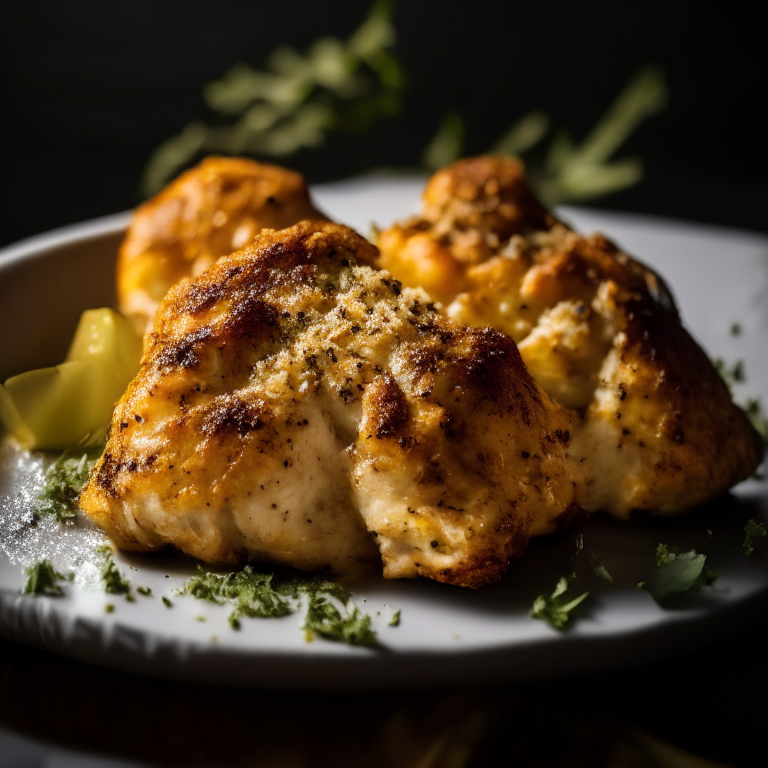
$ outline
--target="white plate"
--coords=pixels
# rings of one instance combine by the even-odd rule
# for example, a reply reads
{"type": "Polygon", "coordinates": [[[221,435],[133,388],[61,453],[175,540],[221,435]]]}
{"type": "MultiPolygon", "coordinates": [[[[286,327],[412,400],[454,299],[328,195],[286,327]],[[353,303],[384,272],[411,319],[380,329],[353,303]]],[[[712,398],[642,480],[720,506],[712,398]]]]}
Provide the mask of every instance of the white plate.
{"type": "MultiPolygon", "coordinates": [[[[605,560],[616,584],[597,586],[566,633],[559,633],[527,615],[535,595],[552,589],[559,576],[568,572],[573,536],[534,541],[501,584],[473,592],[426,581],[391,582],[375,579],[353,587],[358,604],[372,615],[384,649],[374,650],[304,639],[299,614],[279,620],[244,620],[238,633],[227,624],[228,609],[174,594],[195,567],[183,558],[119,556],[117,561],[134,585],[149,585],[154,595],[129,604],[96,588],[94,549],[100,534],[82,527],[62,533],[56,524],[42,521],[34,530],[21,524],[22,510],[31,504],[31,488],[40,472],[40,462],[29,464],[7,441],[0,450],[0,632],[9,638],[107,666],[196,681],[283,687],[396,687],[452,685],[548,676],[625,665],[673,653],[723,632],[765,608],[768,591],[768,542],[747,559],[742,548],[744,521],[752,516],[768,520],[768,488],[765,482],[747,481],[734,494],[680,520],[629,526],[594,517],[585,531],[585,545],[605,560]],[[633,585],[650,571],[654,547],[661,542],[687,547],[708,547],[707,529],[713,530],[709,561],[721,574],[714,587],[663,609],[633,585]],[[20,597],[23,564],[48,553],[65,570],[81,557],[77,578],[63,598],[20,597]],[[400,627],[387,626],[394,609],[402,610],[400,627]],[[162,594],[173,600],[173,609],[161,604],[162,594]],[[114,613],[104,613],[108,601],[116,606],[114,613]]],[[[561,214],[582,231],[602,230],[663,274],[674,289],[686,324],[713,357],[745,361],[747,382],[739,387],[737,398],[758,394],[768,403],[768,237],[631,215],[565,208],[561,214]],[[733,322],[741,326],[740,335],[730,335],[733,322]]],[[[129,217],[123,213],[35,238],[0,252],[0,378],[31,368],[61,360],[81,310],[114,303],[113,268],[115,249],[129,217]]],[[[330,215],[368,234],[372,221],[383,225],[418,209],[421,179],[367,178],[315,188],[316,203],[330,215]]]]}

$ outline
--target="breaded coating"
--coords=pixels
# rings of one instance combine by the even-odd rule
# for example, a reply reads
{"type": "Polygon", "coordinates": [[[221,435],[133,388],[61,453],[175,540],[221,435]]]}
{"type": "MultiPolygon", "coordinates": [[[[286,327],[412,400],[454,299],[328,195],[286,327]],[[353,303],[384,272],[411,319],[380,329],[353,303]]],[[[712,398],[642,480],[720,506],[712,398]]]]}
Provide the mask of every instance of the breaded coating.
{"type": "Polygon", "coordinates": [[[115,409],[106,451],[80,498],[81,507],[121,548],[147,551],[172,546],[210,563],[232,564],[258,558],[309,570],[328,569],[344,574],[381,561],[386,578],[423,576],[471,588],[500,579],[510,558],[521,554],[531,531],[556,530],[584,517],[575,500],[579,464],[568,457],[575,415],[550,399],[530,378],[512,341],[496,330],[463,328],[436,312],[423,290],[405,288],[389,274],[366,265],[377,258],[376,249],[350,229],[334,224],[304,222],[282,231],[264,230],[248,248],[221,259],[200,276],[183,280],[164,298],[147,341],[140,371],[115,409]]]}
{"type": "Polygon", "coordinates": [[[243,248],[264,228],[282,229],[303,220],[326,220],[325,216],[313,207],[303,176],[295,172],[246,159],[221,157],[210,157],[182,175],[155,197],[136,209],[118,255],[116,272],[118,305],[121,312],[132,320],[142,333],[150,329],[158,304],[172,286],[184,277],[198,275],[222,256],[243,248]]]}
{"type": "Polygon", "coordinates": [[[380,264],[408,286],[422,285],[441,302],[442,312],[462,324],[499,329],[515,340],[530,374],[552,398],[571,409],[578,420],[570,451],[580,460],[587,478],[577,499],[589,511],[603,510],[626,519],[636,510],[661,515],[675,515],[714,497],[750,475],[762,460],[763,445],[744,414],[732,402],[728,390],[709,360],[681,324],[672,296],[661,278],[599,234],[586,237],[574,232],[539,205],[528,187],[521,163],[511,159],[486,156],[459,161],[435,174],[425,188],[423,214],[379,232],[380,264]]]}

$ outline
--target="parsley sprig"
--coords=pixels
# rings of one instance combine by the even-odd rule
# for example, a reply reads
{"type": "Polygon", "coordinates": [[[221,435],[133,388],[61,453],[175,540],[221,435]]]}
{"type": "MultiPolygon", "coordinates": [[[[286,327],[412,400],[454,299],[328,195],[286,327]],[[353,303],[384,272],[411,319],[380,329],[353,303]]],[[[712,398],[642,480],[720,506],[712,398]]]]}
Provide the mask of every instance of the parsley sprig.
{"type": "Polygon", "coordinates": [[[346,40],[330,37],[319,38],[303,53],[285,45],[271,52],[262,71],[241,63],[204,88],[204,98],[217,119],[216,125],[197,120],[159,146],[152,155],[145,170],[143,186],[146,194],[155,194],[181,170],[198,157],[213,153],[274,158],[287,157],[301,150],[322,146],[331,132],[362,133],[377,119],[393,116],[399,112],[405,83],[403,70],[393,51],[396,33],[392,20],[393,10],[391,0],[376,0],[362,24],[346,40]]]}
{"type": "Polygon", "coordinates": [[[540,619],[546,621],[555,629],[562,630],[571,618],[572,611],[580,605],[589,595],[588,591],[578,594],[578,590],[573,589],[576,578],[576,574],[572,572],[569,576],[561,576],[551,594],[543,594],[536,597],[530,614],[531,618],[540,619]]]}
{"type": "Polygon", "coordinates": [[[573,616],[573,612],[590,594],[589,590],[584,590],[581,585],[587,576],[591,574],[605,581],[612,582],[612,578],[605,566],[605,562],[584,546],[583,534],[579,533],[575,538],[576,551],[571,561],[572,570],[570,574],[560,577],[552,593],[536,596],[529,616],[548,622],[554,629],[563,630],[573,616]]]}

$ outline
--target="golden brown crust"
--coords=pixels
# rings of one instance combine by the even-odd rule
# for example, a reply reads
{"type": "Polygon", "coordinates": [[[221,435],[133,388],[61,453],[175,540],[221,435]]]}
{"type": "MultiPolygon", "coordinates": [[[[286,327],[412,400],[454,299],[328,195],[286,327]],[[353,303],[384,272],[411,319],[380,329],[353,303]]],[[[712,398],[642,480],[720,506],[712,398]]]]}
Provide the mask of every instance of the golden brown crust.
{"type": "Polygon", "coordinates": [[[133,318],[142,331],[149,329],[158,303],[172,286],[184,277],[199,274],[219,258],[245,246],[264,228],[282,229],[304,219],[326,220],[325,216],[313,207],[304,179],[300,174],[278,167],[240,158],[210,157],[182,175],[159,194],[136,210],[118,255],[117,268],[117,301],[123,314],[133,318]]]}
{"type": "Polygon", "coordinates": [[[376,249],[345,226],[305,222],[282,231],[264,230],[250,247],[223,258],[197,278],[185,278],[169,292],[146,339],[141,371],[116,408],[105,455],[81,497],[81,506],[122,548],[153,549],[171,544],[205,561],[230,563],[262,557],[304,568],[344,571],[371,559],[375,539],[388,577],[425,576],[468,587],[496,581],[525,546],[529,531],[553,528],[576,500],[568,452],[573,418],[538,389],[528,375],[513,342],[497,331],[461,328],[438,314],[423,292],[403,289],[396,279],[365,265],[376,258],[376,249]]]}
{"type": "MultiPolygon", "coordinates": [[[[461,241],[462,233],[485,236],[476,238],[479,245],[484,238],[486,246],[494,248],[494,241],[507,240],[514,235],[551,227],[556,220],[538,201],[529,189],[522,164],[514,159],[489,156],[482,156],[460,160],[433,175],[424,192],[424,217],[443,233],[454,244],[461,241]]],[[[473,262],[478,260],[477,247],[466,252],[460,247],[457,258],[473,262]]]]}
{"type": "Polygon", "coordinates": [[[423,285],[441,301],[443,312],[463,324],[498,327],[516,341],[530,374],[553,398],[580,414],[571,450],[582,462],[588,477],[578,498],[591,511],[603,509],[625,518],[638,509],[673,515],[715,496],[751,474],[763,457],[759,439],[743,414],[732,402],[725,386],[704,353],[682,327],[672,296],[661,278],[599,234],[586,237],[576,233],[544,211],[527,187],[520,163],[511,159],[483,157],[460,161],[437,173],[425,188],[423,214],[380,232],[381,265],[408,286],[423,285]]]}

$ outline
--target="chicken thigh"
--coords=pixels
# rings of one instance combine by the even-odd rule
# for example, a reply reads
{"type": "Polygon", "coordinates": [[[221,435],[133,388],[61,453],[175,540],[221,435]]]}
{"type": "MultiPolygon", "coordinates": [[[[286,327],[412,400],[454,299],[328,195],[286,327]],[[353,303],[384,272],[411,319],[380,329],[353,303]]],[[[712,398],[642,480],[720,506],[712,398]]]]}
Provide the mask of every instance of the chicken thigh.
{"type": "Polygon", "coordinates": [[[309,570],[326,569],[345,574],[381,561],[386,578],[423,576],[471,588],[500,579],[510,557],[521,554],[531,533],[561,529],[584,516],[575,500],[581,465],[569,456],[576,415],[553,401],[528,375],[513,341],[497,330],[464,328],[437,313],[423,290],[405,288],[388,273],[368,266],[377,260],[376,249],[351,230],[335,224],[303,222],[286,230],[263,230],[249,247],[220,259],[202,275],[182,280],[163,300],[146,343],[140,371],[116,407],[106,449],[79,501],[82,508],[121,548],[150,551],[172,546],[210,563],[232,564],[258,558],[309,570]]]}
{"type": "Polygon", "coordinates": [[[707,357],[683,327],[672,296],[661,278],[599,234],[586,237],[574,232],[540,205],[527,185],[521,163],[508,158],[480,157],[460,161],[436,173],[425,188],[423,213],[379,233],[380,264],[408,286],[422,286],[441,302],[442,312],[460,323],[478,327],[492,326],[514,338],[530,375],[552,398],[571,410],[577,422],[569,452],[581,462],[587,480],[579,487],[578,500],[589,511],[603,510],[625,519],[635,512],[669,515],[681,513],[727,490],[754,471],[764,455],[761,441],[707,357]]]}
{"type": "Polygon", "coordinates": [[[143,334],[150,328],[158,305],[169,289],[183,277],[198,275],[219,258],[245,246],[265,227],[281,229],[304,219],[325,220],[325,216],[313,207],[303,176],[280,167],[239,158],[209,157],[196,167],[183,174],[159,194],[136,210],[119,252],[117,263],[117,294],[119,308],[143,334]]]}

